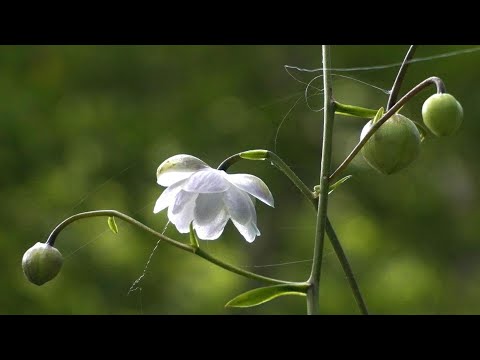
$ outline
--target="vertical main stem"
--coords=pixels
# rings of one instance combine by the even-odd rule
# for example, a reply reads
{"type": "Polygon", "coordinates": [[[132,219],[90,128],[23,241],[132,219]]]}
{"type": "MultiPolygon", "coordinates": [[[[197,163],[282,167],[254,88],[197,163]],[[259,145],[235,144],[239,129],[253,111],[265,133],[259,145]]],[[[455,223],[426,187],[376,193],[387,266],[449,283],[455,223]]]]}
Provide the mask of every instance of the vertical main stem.
{"type": "Polygon", "coordinates": [[[319,314],[320,310],[319,295],[321,267],[322,263],[326,223],[327,213],[330,167],[331,160],[333,128],[335,107],[332,95],[332,86],[330,70],[330,45],[322,45],[323,67],[324,93],[324,119],[322,149],[321,167],[320,176],[320,187],[317,216],[316,233],[313,260],[310,277],[308,281],[310,286],[307,292],[307,314],[319,314]]]}

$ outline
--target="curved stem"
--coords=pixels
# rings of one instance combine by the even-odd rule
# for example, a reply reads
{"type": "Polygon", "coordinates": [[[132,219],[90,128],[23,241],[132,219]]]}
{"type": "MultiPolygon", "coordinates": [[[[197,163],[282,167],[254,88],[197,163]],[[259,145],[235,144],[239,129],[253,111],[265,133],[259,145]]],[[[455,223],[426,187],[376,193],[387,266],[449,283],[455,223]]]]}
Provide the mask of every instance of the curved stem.
{"type": "Polygon", "coordinates": [[[437,93],[443,93],[447,91],[442,80],[437,77],[430,77],[417,85],[413,88],[404,96],[374,124],[370,130],[351,152],[335,171],[330,175],[329,179],[330,181],[334,179],[346,168],[370,138],[378,129],[381,125],[397,112],[403,105],[420,92],[430,85],[435,85],[437,89],[437,93]]]}
{"type": "MultiPolygon", "coordinates": [[[[286,175],[299,190],[311,203],[315,210],[318,206],[318,199],[314,193],[308,187],[290,168],[279,156],[272,152],[267,150],[250,150],[233,155],[222,162],[217,169],[227,171],[230,166],[241,160],[270,160],[271,164],[275,166],[286,175]],[[249,154],[263,154],[260,156],[252,156],[249,154]]],[[[352,290],[352,292],[362,314],[368,314],[367,308],[352,269],[341,244],[336,234],[334,229],[327,216],[326,231],[332,245],[352,290]]]]}
{"type": "Polygon", "coordinates": [[[56,226],[49,236],[46,242],[49,246],[54,246],[56,239],[60,232],[64,229],[69,225],[74,222],[81,219],[93,217],[116,217],[121,219],[155,236],[176,247],[186,251],[192,251],[193,248],[190,246],[169,238],[162,234],[154,230],[133,218],[127,215],[115,210],[97,210],[87,212],[79,213],[69,217],[56,226]]]}
{"type": "Polygon", "coordinates": [[[272,152],[268,152],[269,158],[274,166],[275,166],[286,175],[299,190],[305,197],[311,200],[315,200],[315,194],[308,187],[296,174],[288,165],[284,163],[282,159],[272,152]]]}
{"type": "Polygon", "coordinates": [[[272,278],[261,275],[247,271],[227,263],[226,263],[219,259],[211,255],[205,251],[200,248],[198,248],[195,253],[195,254],[208,261],[218,266],[242,276],[256,280],[262,281],[266,283],[275,284],[290,284],[294,285],[299,284],[303,284],[302,282],[298,282],[285,281],[272,278]]]}
{"type": "Polygon", "coordinates": [[[405,57],[392,87],[388,101],[386,110],[388,111],[395,103],[397,98],[404,78],[410,61],[413,57],[417,47],[417,45],[411,45],[405,57]]]}
{"type": "Polygon", "coordinates": [[[250,150],[233,155],[224,160],[217,168],[217,170],[227,171],[230,166],[237,162],[241,160],[270,160],[271,164],[275,166],[287,176],[297,188],[301,191],[304,196],[310,200],[315,200],[315,195],[295,173],[290,168],[279,156],[272,152],[268,150],[250,150]],[[253,153],[260,153],[264,156],[260,157],[254,158],[250,156],[246,156],[245,154],[250,154],[253,153]]]}
{"type": "Polygon", "coordinates": [[[238,153],[236,154],[235,154],[222,161],[222,163],[217,167],[217,171],[218,170],[228,171],[226,170],[235,163],[243,159],[241,155],[243,153],[238,153]]]}
{"type": "Polygon", "coordinates": [[[172,239],[154,230],[129,216],[115,210],[96,210],[98,211],[93,211],[76,214],[64,220],[55,228],[47,239],[46,244],[53,246],[57,237],[62,230],[70,224],[81,219],[93,217],[102,217],[106,216],[119,218],[149,233],[171,245],[183,250],[194,254],[222,268],[248,278],[265,282],[271,284],[296,284],[298,283],[275,279],[250,272],[234,266],[214,257],[201,249],[194,246],[188,245],[172,239]]]}
{"type": "Polygon", "coordinates": [[[320,308],[319,297],[321,268],[323,257],[324,241],[326,225],[328,198],[330,165],[331,161],[333,129],[335,112],[335,105],[332,94],[332,84],[330,72],[330,45],[322,45],[324,92],[324,120],[320,180],[320,187],[318,201],[316,232],[312,267],[310,277],[308,281],[311,287],[307,293],[307,310],[308,314],[320,314],[320,308]]]}

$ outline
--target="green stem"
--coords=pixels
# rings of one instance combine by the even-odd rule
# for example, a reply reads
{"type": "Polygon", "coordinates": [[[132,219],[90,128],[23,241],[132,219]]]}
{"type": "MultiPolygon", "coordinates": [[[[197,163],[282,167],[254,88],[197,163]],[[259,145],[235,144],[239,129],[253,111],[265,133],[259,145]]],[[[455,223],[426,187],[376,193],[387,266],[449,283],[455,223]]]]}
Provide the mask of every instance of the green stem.
{"type": "Polygon", "coordinates": [[[284,163],[282,159],[278,157],[275,153],[269,151],[269,158],[273,164],[289,178],[292,182],[300,191],[305,197],[316,203],[315,195],[305,184],[296,174],[294,171],[292,171],[288,165],[284,163]]]}
{"type": "MultiPolygon", "coordinates": [[[[362,314],[367,315],[368,313],[367,307],[362,295],[350,264],[341,244],[329,219],[327,215],[326,222],[326,232],[337,256],[351,288],[356,301],[362,314]]],[[[303,182],[276,154],[269,152],[269,157],[274,165],[275,165],[292,181],[305,197],[310,200],[315,209],[318,205],[318,199],[303,182]]]]}
{"type": "Polygon", "coordinates": [[[411,45],[407,53],[399,70],[396,78],[392,87],[388,101],[386,110],[388,111],[395,103],[397,98],[404,78],[410,61],[413,57],[417,47],[417,45],[411,45]]]}
{"type": "MultiPolygon", "coordinates": [[[[285,174],[306,198],[310,201],[314,208],[318,208],[318,199],[314,193],[308,187],[290,168],[281,158],[271,151],[265,150],[250,150],[233,155],[222,162],[217,169],[227,171],[230,166],[241,160],[270,160],[271,164],[276,167],[285,174]]],[[[326,231],[328,236],[341,265],[352,290],[352,292],[362,314],[368,314],[367,308],[352,269],[341,244],[336,234],[332,225],[327,216],[326,231]]]]}
{"type": "Polygon", "coordinates": [[[268,150],[250,150],[248,151],[242,152],[231,156],[223,161],[217,168],[219,170],[227,171],[230,166],[237,162],[241,160],[270,160],[271,164],[275,166],[284,173],[301,192],[305,197],[314,202],[315,206],[316,204],[315,195],[295,173],[290,168],[279,156],[272,152],[268,150]],[[261,154],[261,155],[254,157],[249,154],[261,154]]]}
{"type": "Polygon", "coordinates": [[[360,151],[365,144],[384,122],[385,122],[392,116],[406,103],[412,98],[430,85],[435,85],[437,89],[437,93],[443,93],[447,91],[442,80],[437,77],[430,77],[417,85],[413,88],[405,95],[393,106],[372,126],[370,130],[345,159],[334,172],[330,175],[329,180],[331,181],[337,177],[350,163],[360,151]]]}
{"type": "Polygon", "coordinates": [[[251,279],[262,281],[266,283],[275,284],[289,284],[293,285],[304,284],[302,283],[293,282],[280,280],[264,276],[241,269],[233,265],[226,263],[219,259],[211,255],[205,251],[200,248],[198,248],[195,253],[195,254],[208,261],[218,266],[235,273],[251,279]]]}
{"type": "Polygon", "coordinates": [[[250,272],[234,266],[214,257],[201,249],[194,246],[188,245],[172,239],[154,230],[129,216],[115,210],[96,210],[98,211],[93,211],[76,214],[64,220],[55,228],[47,239],[46,244],[53,246],[57,237],[62,230],[70,224],[81,219],[93,217],[117,217],[147,232],[164,241],[168,244],[176,247],[180,249],[194,254],[222,268],[248,278],[265,282],[271,284],[296,284],[298,283],[275,279],[250,272]]]}
{"type": "Polygon", "coordinates": [[[313,260],[311,272],[309,280],[310,287],[307,293],[307,310],[308,314],[320,314],[320,309],[319,297],[321,268],[323,257],[323,253],[328,201],[329,181],[329,177],[332,149],[333,128],[335,111],[335,105],[332,95],[332,83],[330,73],[330,45],[322,45],[323,64],[324,96],[324,125],[323,130],[322,153],[320,176],[320,186],[318,202],[316,233],[313,260]]]}
{"type": "Polygon", "coordinates": [[[360,310],[363,315],[368,315],[368,310],[365,302],[363,298],[357,282],[346,255],[344,252],[340,242],[330,221],[327,216],[326,232],[335,251],[345,273],[350,286],[357,304],[360,310]]]}

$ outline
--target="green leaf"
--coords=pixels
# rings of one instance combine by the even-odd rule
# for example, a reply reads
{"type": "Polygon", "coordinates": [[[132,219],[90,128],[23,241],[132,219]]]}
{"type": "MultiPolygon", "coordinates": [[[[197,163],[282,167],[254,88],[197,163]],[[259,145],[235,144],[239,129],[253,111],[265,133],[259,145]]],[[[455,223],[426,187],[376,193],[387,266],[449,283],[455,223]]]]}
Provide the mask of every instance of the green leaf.
{"type": "Polygon", "coordinates": [[[377,110],[360,107],[351,105],[347,105],[336,102],[335,105],[335,114],[339,114],[340,115],[356,117],[365,118],[370,118],[374,117],[377,113],[377,110]]]}
{"type": "MultiPolygon", "coordinates": [[[[333,184],[329,186],[329,190],[328,195],[330,195],[335,189],[346,181],[353,177],[352,175],[347,175],[333,184]]],[[[315,185],[314,188],[315,197],[318,197],[320,192],[320,185],[315,185]]]]}
{"type": "Polygon", "coordinates": [[[224,307],[239,307],[243,308],[256,306],[265,303],[278,297],[287,295],[306,296],[307,285],[282,284],[273,286],[259,288],[252,290],[246,292],[239,295],[233,299],[228,302],[224,307]]]}
{"type": "Polygon", "coordinates": [[[114,234],[118,234],[118,228],[116,223],[114,217],[108,217],[108,225],[110,229],[114,234]]]}
{"type": "Polygon", "coordinates": [[[198,238],[195,231],[193,227],[193,220],[190,224],[190,243],[193,247],[198,248],[200,247],[199,244],[198,238]]]}
{"type": "Polygon", "coordinates": [[[268,151],[266,150],[248,150],[250,151],[241,152],[239,155],[241,158],[249,160],[264,160],[268,158],[268,151]]]}
{"type": "Polygon", "coordinates": [[[374,124],[383,117],[384,113],[384,109],[382,106],[377,112],[374,118],[373,119],[372,123],[374,124]]]}
{"type": "Polygon", "coordinates": [[[351,176],[353,175],[348,175],[346,176],[334,183],[335,184],[330,185],[328,194],[330,195],[335,189],[346,181],[353,177],[351,176]]]}

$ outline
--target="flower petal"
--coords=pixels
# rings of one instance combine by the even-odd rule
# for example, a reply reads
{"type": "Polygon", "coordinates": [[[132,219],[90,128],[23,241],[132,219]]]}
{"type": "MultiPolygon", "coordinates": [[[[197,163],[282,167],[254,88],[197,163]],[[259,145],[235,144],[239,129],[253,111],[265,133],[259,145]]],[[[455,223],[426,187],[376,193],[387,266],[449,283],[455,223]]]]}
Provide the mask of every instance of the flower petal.
{"type": "Polygon", "coordinates": [[[195,203],[194,216],[195,223],[199,225],[206,225],[215,219],[217,216],[225,206],[223,202],[224,193],[202,193],[198,195],[195,203]]]}
{"type": "Polygon", "coordinates": [[[184,184],[185,180],[176,183],[166,188],[162,193],[156,203],[153,212],[157,213],[161,211],[170,205],[174,202],[177,195],[182,189],[182,185],[184,184]]]}
{"type": "Polygon", "coordinates": [[[247,174],[226,174],[226,179],[240,189],[248,193],[257,198],[269,206],[274,207],[274,200],[272,195],[269,189],[265,183],[259,178],[253,175],[247,174]]]}
{"type": "Polygon", "coordinates": [[[197,236],[201,239],[206,240],[214,240],[220,237],[230,217],[229,216],[225,208],[222,207],[220,211],[214,219],[209,223],[202,225],[196,223],[196,218],[194,221],[194,227],[197,232],[197,236]]]}
{"type": "Polygon", "coordinates": [[[241,224],[245,225],[253,219],[256,215],[254,206],[252,201],[250,197],[247,193],[243,192],[236,187],[232,185],[229,190],[225,194],[223,200],[228,212],[232,219],[241,224]]]}
{"type": "Polygon", "coordinates": [[[181,233],[189,233],[190,230],[189,227],[194,218],[194,213],[195,201],[198,195],[199,194],[184,191],[180,191],[176,197],[174,203],[169,206],[168,211],[168,217],[171,222],[176,226],[177,230],[181,233]]]}
{"type": "Polygon", "coordinates": [[[162,186],[168,187],[178,181],[183,180],[191,176],[195,172],[202,169],[209,168],[209,166],[201,160],[191,155],[180,154],[170,157],[160,164],[157,170],[157,183],[162,186]]]}
{"type": "Polygon", "coordinates": [[[188,178],[183,188],[186,191],[200,193],[218,193],[227,191],[230,187],[229,183],[224,177],[221,171],[209,168],[202,170],[196,172],[188,178]]]}
{"type": "Polygon", "coordinates": [[[237,229],[246,240],[246,241],[250,243],[254,241],[256,236],[261,234],[257,227],[255,223],[256,222],[251,221],[249,222],[245,225],[243,225],[239,223],[232,218],[232,221],[237,229]]]}

